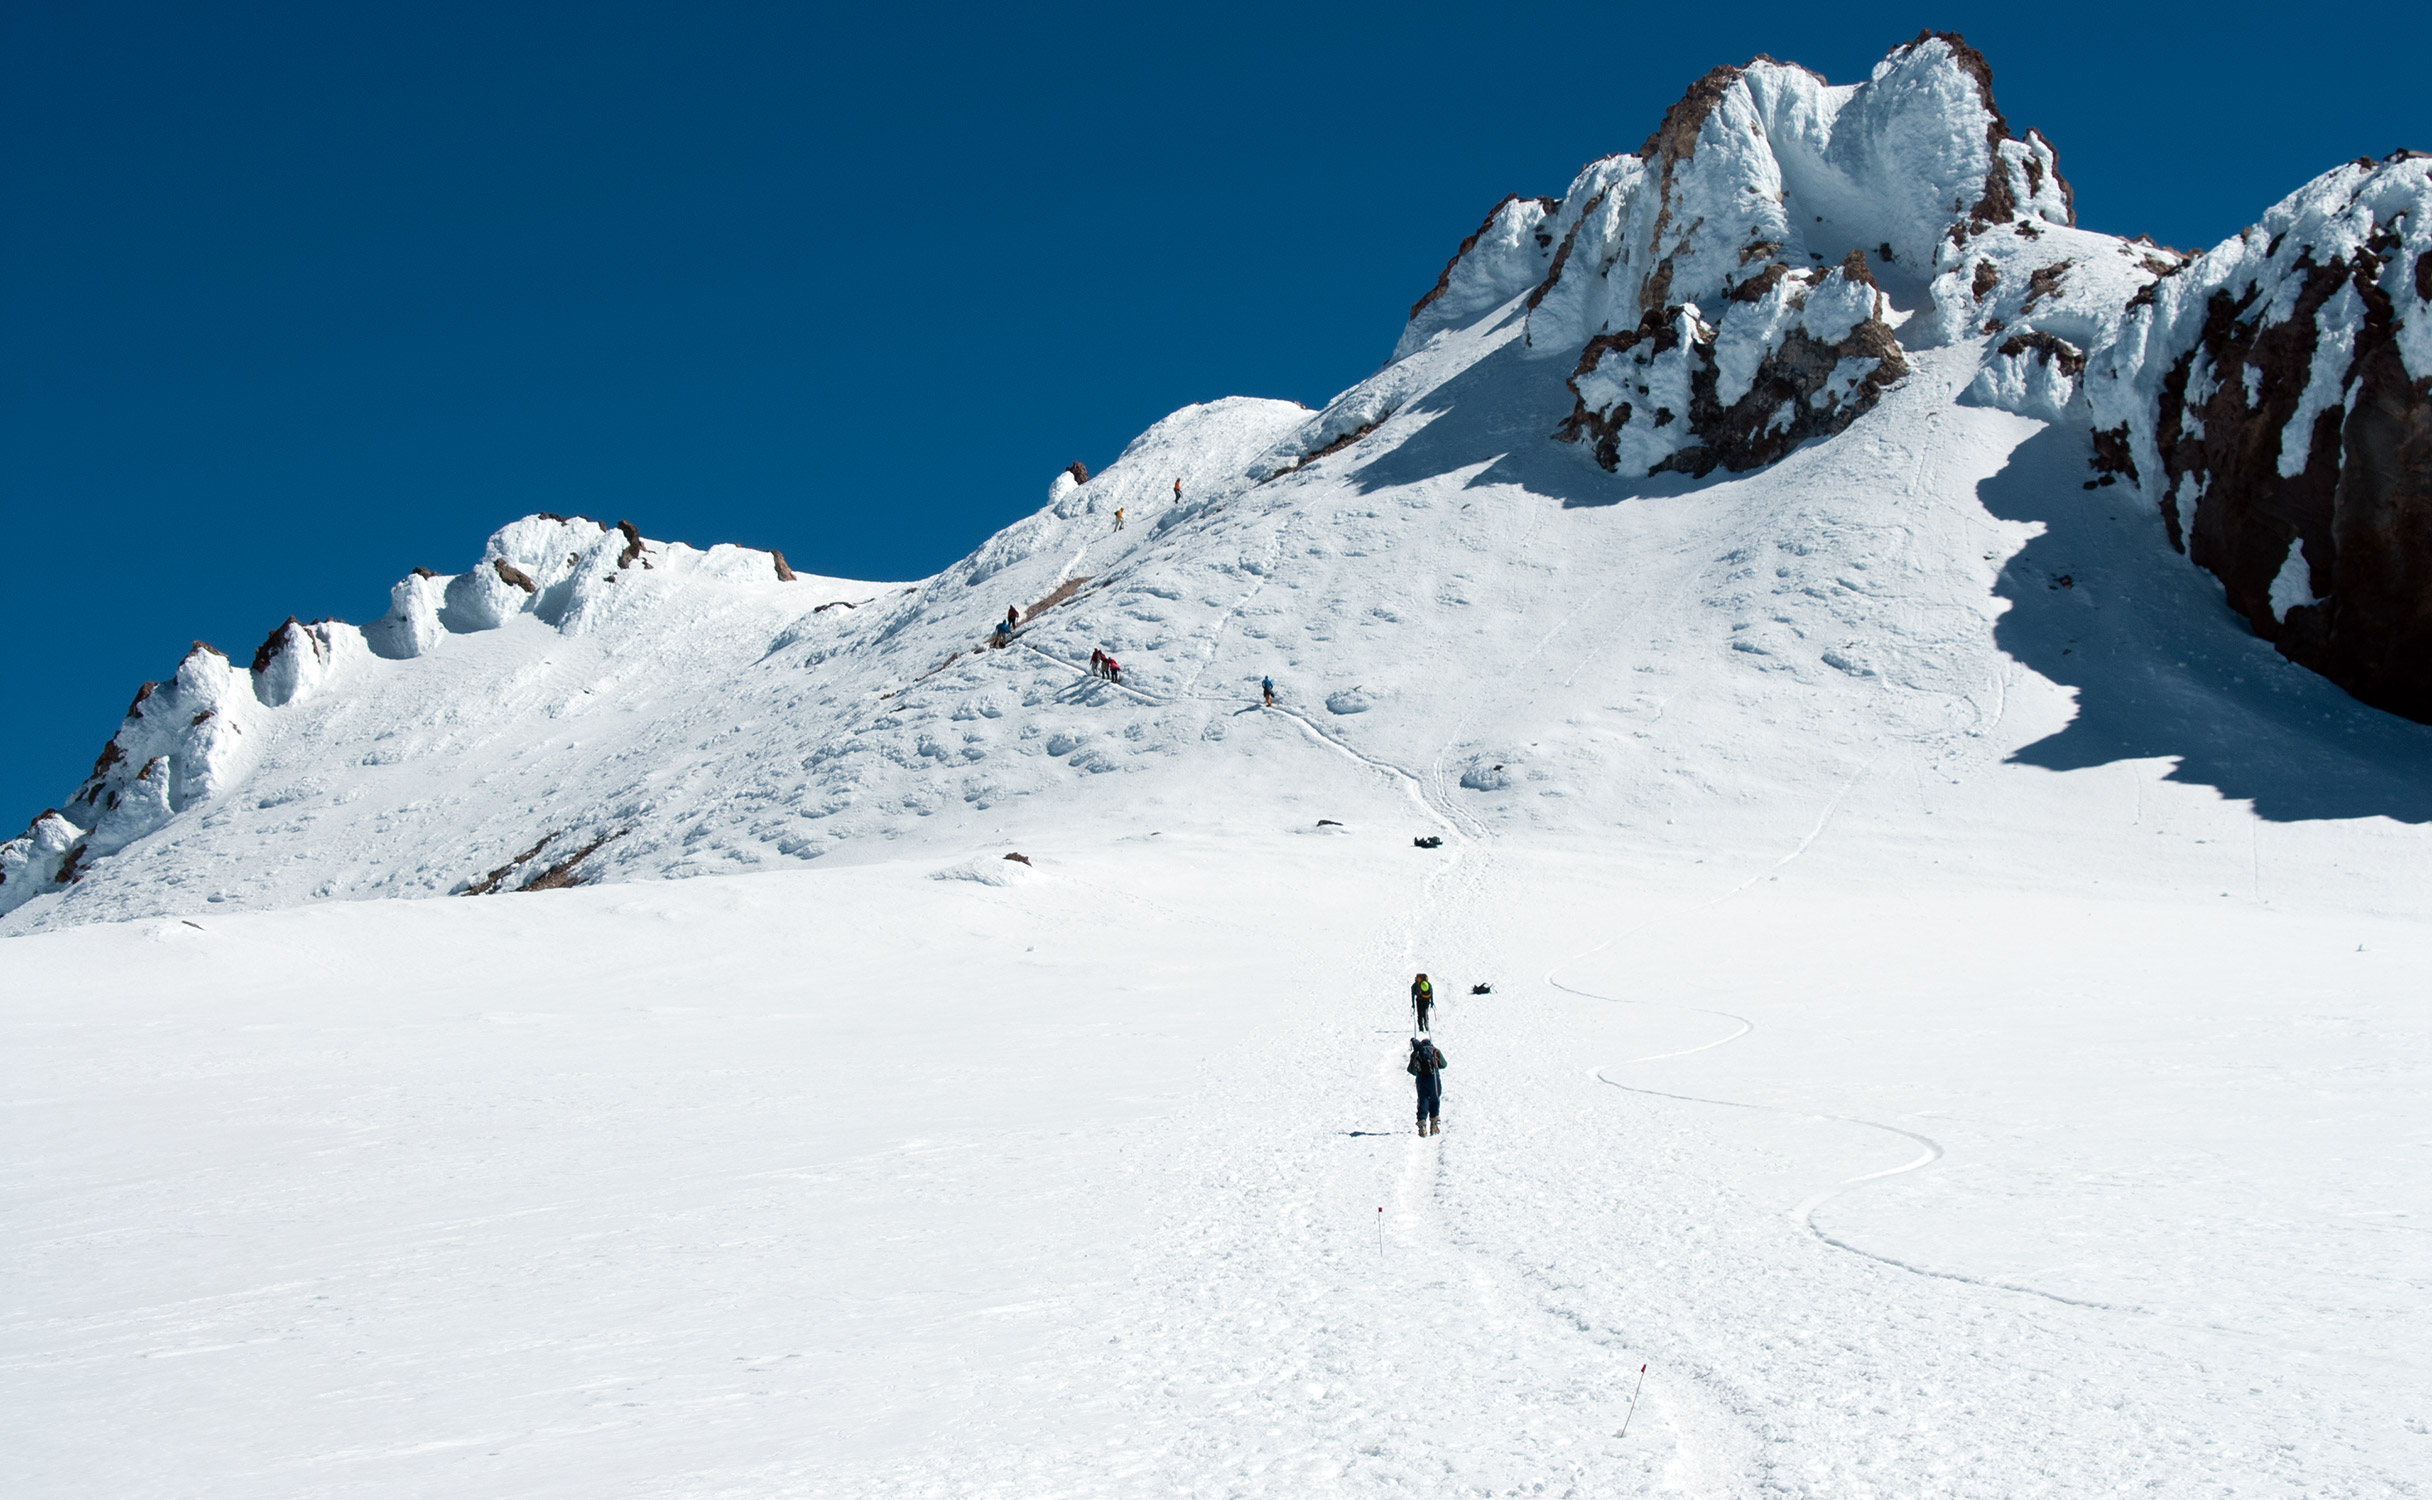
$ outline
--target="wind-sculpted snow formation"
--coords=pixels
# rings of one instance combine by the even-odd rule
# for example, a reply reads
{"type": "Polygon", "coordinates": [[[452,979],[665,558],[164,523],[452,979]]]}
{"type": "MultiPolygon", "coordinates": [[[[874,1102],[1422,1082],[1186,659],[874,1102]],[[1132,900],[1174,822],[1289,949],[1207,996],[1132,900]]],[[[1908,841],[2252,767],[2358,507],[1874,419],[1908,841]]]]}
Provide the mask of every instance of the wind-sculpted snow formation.
{"type": "MultiPolygon", "coordinates": [[[[1864,84],[1834,88],[1806,69],[1765,59],[1710,71],[1670,111],[1637,153],[1590,162],[1560,201],[1507,199],[1456,255],[1435,292],[1416,309],[1399,352],[1516,292],[1527,291],[1526,346],[1540,357],[1571,360],[1574,407],[1556,435],[1583,444],[1603,468],[1622,473],[1740,471],[1775,461],[1802,441],[1842,430],[1908,369],[1894,331],[1900,303],[1928,294],[1927,343],[1973,333],[1987,288],[1954,273],[1978,241],[1998,233],[2032,237],[2074,221],[2052,147],[2033,131],[2016,139],[1993,102],[1985,61],[1956,38],[1928,34],[1894,51],[1864,84]]],[[[2025,259],[2005,244],[1988,263],[2025,259]]]]}
{"type": "MultiPolygon", "coordinates": [[[[2152,526],[2119,545],[2187,551],[2267,640],[2375,705],[2432,720],[2432,238],[2424,157],[2340,166],[2204,256],[2081,229],[2052,143],[2005,121],[1984,59],[1954,35],[1924,33],[1847,87],[1767,58],[1705,74],[1637,151],[1591,161],[1560,197],[1506,197],[1414,307],[1390,363],[1319,410],[1240,397],[1184,409],[1149,429],[1104,471],[1056,474],[1045,505],[933,579],[893,586],[797,575],[778,553],[649,542],[631,523],[536,515],[505,526],[461,573],[412,572],[371,625],[285,621],[244,666],[199,642],[168,682],[146,685],[81,788],[0,849],[0,912],[15,929],[218,902],[501,891],[743,869],[1001,825],[1019,809],[1108,794],[1104,772],[1196,774],[1228,750],[1247,685],[1277,672],[1311,739],[1380,765],[1386,745],[1439,740],[1443,774],[1509,822],[1633,827],[1718,751],[1744,758],[1745,728],[1791,701],[1826,735],[1917,734],[1964,713],[1991,666],[1992,572],[2030,533],[1986,517],[1974,490],[2041,423],[2076,443],[2091,487],[2125,480],[2152,506],[2152,526]],[[1750,681],[1738,707],[1701,722],[1676,707],[1626,774],[1581,716],[1582,692],[1637,703],[1645,694],[1563,678],[1490,730],[1471,705],[1543,663],[1514,628],[1549,601],[1589,621],[1625,581],[1652,591],[1626,628],[1644,636],[1684,598],[1709,608],[1630,670],[1750,681]],[[1879,549],[1938,505],[1959,507],[1934,556],[1879,549]],[[1081,675],[1093,648],[1127,663],[1121,687],[1081,675]],[[1025,628],[1005,650],[986,638],[1010,604],[1025,628]],[[1662,493],[1671,509],[1602,504],[1662,493]]],[[[2171,628],[2213,629],[2190,607],[2171,628]]]]}

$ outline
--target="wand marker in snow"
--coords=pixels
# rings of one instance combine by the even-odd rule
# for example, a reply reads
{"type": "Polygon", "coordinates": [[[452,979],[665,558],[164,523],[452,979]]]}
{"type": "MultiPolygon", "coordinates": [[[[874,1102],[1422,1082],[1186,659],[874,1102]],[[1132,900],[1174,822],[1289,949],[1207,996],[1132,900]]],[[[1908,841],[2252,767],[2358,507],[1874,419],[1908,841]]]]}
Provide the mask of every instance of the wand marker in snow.
{"type": "Polygon", "coordinates": [[[1384,1231],[1383,1218],[1384,1208],[1380,1205],[1377,1210],[1379,1217],[1377,1221],[1379,1226],[1380,1262],[1384,1257],[1384,1231]]]}
{"type": "Polygon", "coordinates": [[[1647,1366],[1642,1364],[1622,1429],[1617,1434],[1617,1438],[1625,1438],[1630,1421],[1634,1418],[1635,1405],[1642,1389],[1647,1366]]]}

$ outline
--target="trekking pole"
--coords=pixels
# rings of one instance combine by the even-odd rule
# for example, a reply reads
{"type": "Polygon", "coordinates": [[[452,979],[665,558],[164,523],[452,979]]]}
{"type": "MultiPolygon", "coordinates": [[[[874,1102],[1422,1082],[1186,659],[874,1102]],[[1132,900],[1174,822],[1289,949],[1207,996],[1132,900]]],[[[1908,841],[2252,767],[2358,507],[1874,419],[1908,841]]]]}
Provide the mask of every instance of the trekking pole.
{"type": "Polygon", "coordinates": [[[1627,1429],[1634,1414],[1635,1406],[1643,1386],[1644,1377],[1646,1372],[1646,1364],[1642,1364],[1625,1419],[1624,1427],[1617,1434],[1617,1438],[1626,1438],[1627,1429]]]}

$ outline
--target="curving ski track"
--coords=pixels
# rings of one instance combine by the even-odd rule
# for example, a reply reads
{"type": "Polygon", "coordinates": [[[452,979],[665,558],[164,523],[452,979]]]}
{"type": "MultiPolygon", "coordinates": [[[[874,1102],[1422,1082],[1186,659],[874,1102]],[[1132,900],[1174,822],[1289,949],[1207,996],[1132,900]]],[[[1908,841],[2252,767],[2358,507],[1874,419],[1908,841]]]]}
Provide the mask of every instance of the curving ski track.
{"type": "MultiPolygon", "coordinates": [[[[1696,1046],[1643,1056],[1589,1070],[1597,1081],[1621,1091],[1685,1102],[1852,1125],[1893,1134],[1925,1148],[1916,1160],[1852,1177],[1798,1205],[1793,1211],[1809,1234],[1831,1248],[1916,1275],[2034,1297],[2069,1306],[2115,1312],[2147,1314],[2146,1308],[2069,1297],[2026,1286],[1932,1268],[1856,1246],[1821,1229],[1815,1213],[1828,1203],[1860,1187],[1921,1170],[1944,1158],[1942,1144],[1914,1130],[1856,1116],[1818,1114],[1744,1101],[1689,1095],[1625,1084],[1607,1076],[1605,1066],[1630,1066],[1680,1058],[1721,1047],[1751,1034],[1756,1027],[1751,1019],[1720,1010],[1604,995],[1560,982],[1554,975],[1642,929],[1644,922],[1549,969],[1542,979],[1550,988],[1600,1002],[1674,1009],[1731,1020],[1738,1029],[1696,1046]]],[[[1788,854],[1705,904],[1707,908],[1725,902],[1805,853],[1823,832],[1844,798],[1880,757],[1880,752],[1833,795],[1808,833],[1788,854]]]]}

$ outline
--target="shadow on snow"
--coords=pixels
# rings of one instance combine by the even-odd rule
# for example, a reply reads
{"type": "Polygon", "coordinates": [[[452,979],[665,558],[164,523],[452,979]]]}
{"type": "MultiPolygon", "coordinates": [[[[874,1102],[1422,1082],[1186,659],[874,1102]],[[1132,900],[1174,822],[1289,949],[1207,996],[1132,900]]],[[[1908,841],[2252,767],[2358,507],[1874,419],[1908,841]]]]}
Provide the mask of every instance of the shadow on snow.
{"type": "Polygon", "coordinates": [[[1362,495],[1384,488],[1407,485],[1478,466],[1479,454],[1499,454],[1466,481],[1465,488],[1508,484],[1558,501],[1567,508],[1611,506],[1628,500],[1690,494],[1735,477],[1719,469],[1703,480],[1672,473],[1635,479],[1599,471],[1581,448],[1549,439],[1573,404],[1564,382],[1571,362],[1563,358],[1531,359],[1514,339],[1413,403],[1405,413],[1431,418],[1422,428],[1354,472],[1350,481],[1362,495]]]}
{"type": "MultiPolygon", "coordinates": [[[[1979,485],[1979,500],[1994,516],[2046,527],[2008,564],[1995,589],[2012,606],[1995,627],[1995,644],[2020,663],[2077,693],[2077,713],[2064,729],[2013,753],[2013,762],[2054,770],[2077,770],[2124,760],[2174,758],[2173,781],[2211,786],[2274,822],[2382,816],[2409,823],[2432,822],[2432,729],[2365,706],[2319,675],[2287,661],[2226,606],[2218,582],[2169,547],[2159,518],[2125,487],[2084,490],[2088,453],[2081,427],[2050,425],[2015,449],[2005,467],[1979,485]]],[[[1718,469],[1703,480],[1673,474],[1636,479],[1599,472],[1577,448],[1548,440],[1571,404],[1562,359],[1531,360],[1514,340],[1415,402],[1407,411],[1432,420],[1348,476],[1362,494],[1476,468],[1463,487],[1509,484],[1576,508],[1693,494],[1736,477],[1718,469]]]]}
{"type": "Polygon", "coordinates": [[[2171,780],[2215,787],[2226,797],[2251,801],[2258,816],[2275,821],[2383,816],[2410,823],[2432,822],[2432,729],[2365,706],[2323,677],[2289,662],[2227,607],[2218,582],[2167,545],[2162,520],[2125,486],[2086,491],[2087,440],[2081,428],[2056,424],[2018,446],[2003,469],[1979,485],[1979,499],[1994,516],[2047,528],[2010,561],[1995,589],[2012,606],[1995,627],[1995,644],[2028,668],[2077,692],[2077,712],[2067,727],[2014,753],[2015,763],[2071,771],[2122,760],[2175,757],[2171,780]]]}

